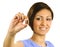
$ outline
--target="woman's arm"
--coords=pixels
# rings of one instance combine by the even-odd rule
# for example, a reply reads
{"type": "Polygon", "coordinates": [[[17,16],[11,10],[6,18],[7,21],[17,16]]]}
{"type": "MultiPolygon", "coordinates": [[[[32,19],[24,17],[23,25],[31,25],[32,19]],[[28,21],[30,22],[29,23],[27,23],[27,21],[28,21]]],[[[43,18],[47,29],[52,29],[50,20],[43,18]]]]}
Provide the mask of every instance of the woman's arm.
{"type": "Polygon", "coordinates": [[[4,41],[4,43],[3,47],[12,47],[13,44],[14,46],[14,37],[16,36],[12,36],[8,33],[4,41]]]}
{"type": "Polygon", "coordinates": [[[21,41],[14,43],[14,40],[15,36],[11,36],[8,34],[5,39],[3,47],[24,47],[23,43],[21,41]]]}
{"type": "Polygon", "coordinates": [[[17,47],[15,46],[23,47],[23,43],[21,42],[17,42],[15,45],[14,43],[14,39],[17,32],[18,32],[27,26],[27,23],[23,24],[23,22],[26,18],[26,16],[22,15],[24,14],[19,13],[17,14],[16,15],[13,19],[8,30],[7,36],[6,37],[4,41],[3,47],[17,47]]]}

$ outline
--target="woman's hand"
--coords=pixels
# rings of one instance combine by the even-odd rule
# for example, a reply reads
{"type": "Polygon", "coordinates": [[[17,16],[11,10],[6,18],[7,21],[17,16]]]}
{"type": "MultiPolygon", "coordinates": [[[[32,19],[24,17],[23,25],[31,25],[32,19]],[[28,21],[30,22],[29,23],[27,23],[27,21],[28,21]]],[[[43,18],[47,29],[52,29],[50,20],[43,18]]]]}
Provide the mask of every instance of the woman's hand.
{"type": "Polygon", "coordinates": [[[14,35],[18,32],[26,27],[28,23],[28,19],[27,16],[26,16],[23,14],[19,12],[20,13],[16,14],[12,21],[8,30],[8,32],[12,35],[14,35]],[[22,23],[25,21],[25,24],[22,23]]]}

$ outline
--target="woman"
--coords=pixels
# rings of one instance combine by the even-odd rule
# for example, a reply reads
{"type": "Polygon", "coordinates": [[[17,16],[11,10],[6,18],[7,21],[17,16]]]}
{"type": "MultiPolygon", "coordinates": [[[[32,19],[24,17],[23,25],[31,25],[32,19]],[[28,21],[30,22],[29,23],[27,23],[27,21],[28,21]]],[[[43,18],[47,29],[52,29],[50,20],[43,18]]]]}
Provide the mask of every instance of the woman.
{"type": "Polygon", "coordinates": [[[53,18],[53,13],[50,7],[46,4],[42,2],[38,2],[34,4],[33,4],[28,13],[26,17],[25,15],[20,13],[16,14],[16,16],[14,17],[8,30],[8,32],[4,42],[4,47],[54,47],[52,43],[48,41],[45,41],[45,37],[47,32],[49,31],[53,18]],[[32,37],[30,39],[16,42],[16,44],[14,44],[14,40],[16,33],[20,31],[26,27],[28,26],[26,25],[29,25],[33,31],[34,32],[32,37]],[[23,22],[25,19],[25,24],[23,24],[23,22]]]}

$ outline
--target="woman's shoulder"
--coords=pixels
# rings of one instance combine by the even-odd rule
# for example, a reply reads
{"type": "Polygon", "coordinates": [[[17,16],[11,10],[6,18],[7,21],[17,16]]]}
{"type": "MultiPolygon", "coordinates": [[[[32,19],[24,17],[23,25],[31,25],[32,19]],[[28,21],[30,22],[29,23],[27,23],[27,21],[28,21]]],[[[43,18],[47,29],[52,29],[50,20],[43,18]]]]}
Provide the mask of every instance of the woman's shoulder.
{"type": "Polygon", "coordinates": [[[53,42],[48,41],[46,41],[47,46],[53,47],[55,46],[51,43],[53,42]]]}
{"type": "MultiPolygon", "coordinates": [[[[30,47],[31,42],[30,41],[29,39],[25,39],[27,40],[22,40],[18,41],[19,45],[21,45],[24,47],[30,47]]],[[[20,47],[21,47],[22,46],[20,46],[20,47]]]]}
{"type": "Polygon", "coordinates": [[[23,47],[28,44],[29,40],[28,39],[26,40],[20,40],[16,42],[15,46],[19,47],[23,47]]]}
{"type": "Polygon", "coordinates": [[[15,44],[16,47],[24,47],[24,45],[22,41],[17,41],[15,44]]]}

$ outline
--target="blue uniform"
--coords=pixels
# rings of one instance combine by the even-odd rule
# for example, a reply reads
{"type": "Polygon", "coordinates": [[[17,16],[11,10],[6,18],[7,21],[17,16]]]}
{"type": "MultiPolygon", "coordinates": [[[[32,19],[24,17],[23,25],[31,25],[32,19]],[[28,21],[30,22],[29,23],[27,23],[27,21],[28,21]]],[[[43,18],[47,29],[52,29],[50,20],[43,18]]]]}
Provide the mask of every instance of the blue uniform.
{"type": "MultiPolygon", "coordinates": [[[[35,43],[35,42],[29,39],[27,40],[23,40],[22,42],[24,43],[24,47],[43,47],[38,45],[35,43]]],[[[45,47],[54,47],[52,43],[48,41],[46,41],[47,46],[45,47]]]]}

